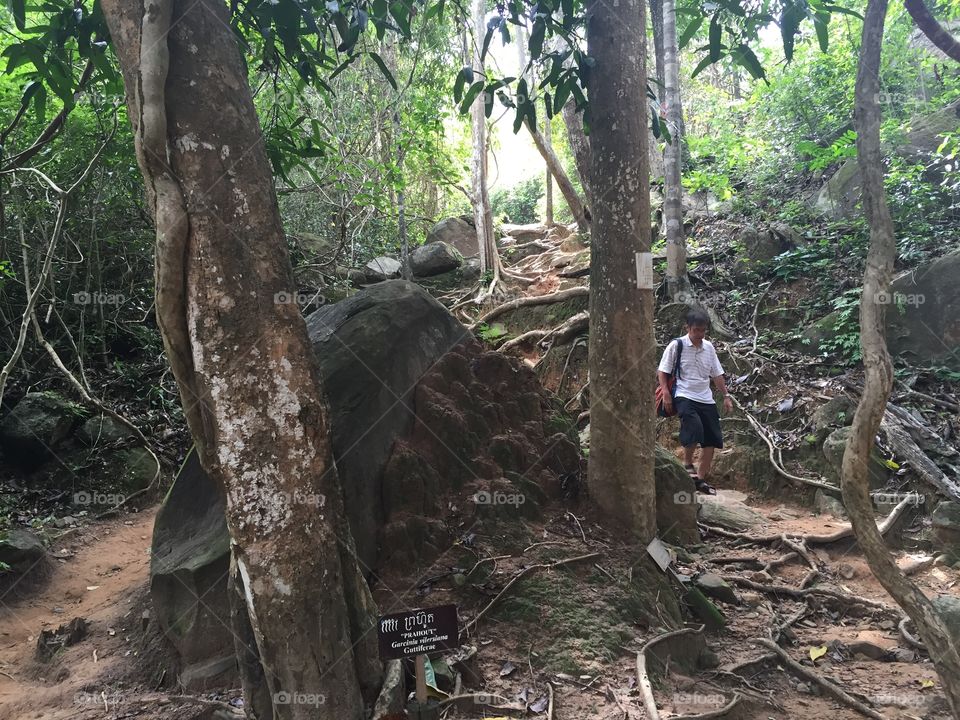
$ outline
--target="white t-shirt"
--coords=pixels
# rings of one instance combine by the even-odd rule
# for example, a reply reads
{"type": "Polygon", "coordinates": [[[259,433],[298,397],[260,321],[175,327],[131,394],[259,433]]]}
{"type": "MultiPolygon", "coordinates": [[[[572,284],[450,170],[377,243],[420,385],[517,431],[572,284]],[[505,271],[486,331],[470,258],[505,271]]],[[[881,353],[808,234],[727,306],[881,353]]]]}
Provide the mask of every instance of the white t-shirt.
{"type": "MultiPolygon", "coordinates": [[[[704,403],[715,403],[710,386],[710,379],[724,374],[715,349],[711,342],[704,339],[699,348],[693,345],[688,334],[679,339],[683,344],[680,363],[680,371],[677,379],[676,396],[704,403]]],[[[663,354],[658,370],[670,374],[674,372],[677,348],[675,340],[671,340],[663,354]]]]}

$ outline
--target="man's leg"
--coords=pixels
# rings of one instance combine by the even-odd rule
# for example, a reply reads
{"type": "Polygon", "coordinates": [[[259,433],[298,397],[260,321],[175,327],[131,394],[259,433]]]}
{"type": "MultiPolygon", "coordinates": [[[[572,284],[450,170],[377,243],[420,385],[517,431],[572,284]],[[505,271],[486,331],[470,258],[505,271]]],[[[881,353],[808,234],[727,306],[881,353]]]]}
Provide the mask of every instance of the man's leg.
{"type": "Polygon", "coordinates": [[[715,449],[714,447],[706,446],[701,449],[700,460],[698,470],[698,476],[701,480],[705,480],[709,479],[713,461],[715,449]]]}
{"type": "Polygon", "coordinates": [[[694,454],[696,447],[694,444],[689,446],[683,446],[684,456],[684,465],[688,467],[693,466],[694,454]]]}
{"type": "Polygon", "coordinates": [[[704,429],[700,418],[694,406],[693,402],[685,398],[676,398],[675,402],[680,422],[679,440],[684,452],[684,464],[692,475],[696,473],[693,469],[693,460],[696,447],[703,442],[704,429]]]}

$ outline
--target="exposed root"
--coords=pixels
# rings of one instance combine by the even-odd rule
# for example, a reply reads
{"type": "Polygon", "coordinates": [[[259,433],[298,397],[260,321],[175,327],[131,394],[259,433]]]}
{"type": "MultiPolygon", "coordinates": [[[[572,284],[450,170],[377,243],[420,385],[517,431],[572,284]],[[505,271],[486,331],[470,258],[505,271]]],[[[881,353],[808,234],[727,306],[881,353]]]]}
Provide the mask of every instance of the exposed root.
{"type": "Polygon", "coordinates": [[[589,288],[583,287],[576,287],[548,295],[517,298],[494,308],[480,316],[470,328],[475,330],[480,324],[488,322],[506,313],[520,308],[562,302],[572,298],[589,296],[589,288]]]}

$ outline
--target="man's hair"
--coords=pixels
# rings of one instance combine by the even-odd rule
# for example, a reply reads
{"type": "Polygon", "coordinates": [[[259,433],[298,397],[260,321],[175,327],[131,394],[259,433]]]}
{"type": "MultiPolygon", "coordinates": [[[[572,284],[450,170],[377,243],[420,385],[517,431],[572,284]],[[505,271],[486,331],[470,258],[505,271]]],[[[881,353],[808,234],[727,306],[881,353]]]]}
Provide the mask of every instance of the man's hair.
{"type": "Polygon", "coordinates": [[[710,322],[709,315],[704,311],[700,309],[690,309],[686,316],[686,325],[689,327],[708,327],[710,322]]]}

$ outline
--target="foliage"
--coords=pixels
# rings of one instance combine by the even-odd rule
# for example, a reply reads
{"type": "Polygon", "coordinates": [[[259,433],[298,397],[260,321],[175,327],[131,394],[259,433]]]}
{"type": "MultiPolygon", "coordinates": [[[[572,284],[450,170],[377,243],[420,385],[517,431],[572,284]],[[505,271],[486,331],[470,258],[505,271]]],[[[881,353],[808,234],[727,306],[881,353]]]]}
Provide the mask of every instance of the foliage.
{"type": "Polygon", "coordinates": [[[518,224],[528,224],[538,222],[538,205],[545,192],[544,185],[544,179],[542,175],[537,175],[521,181],[512,187],[498,189],[491,194],[491,205],[495,218],[502,222],[506,222],[518,224]]]}
{"type": "Polygon", "coordinates": [[[859,312],[861,288],[852,288],[839,295],[833,300],[832,305],[834,312],[829,334],[821,340],[820,345],[821,349],[829,353],[837,355],[847,364],[857,364],[861,359],[859,312]]]}

